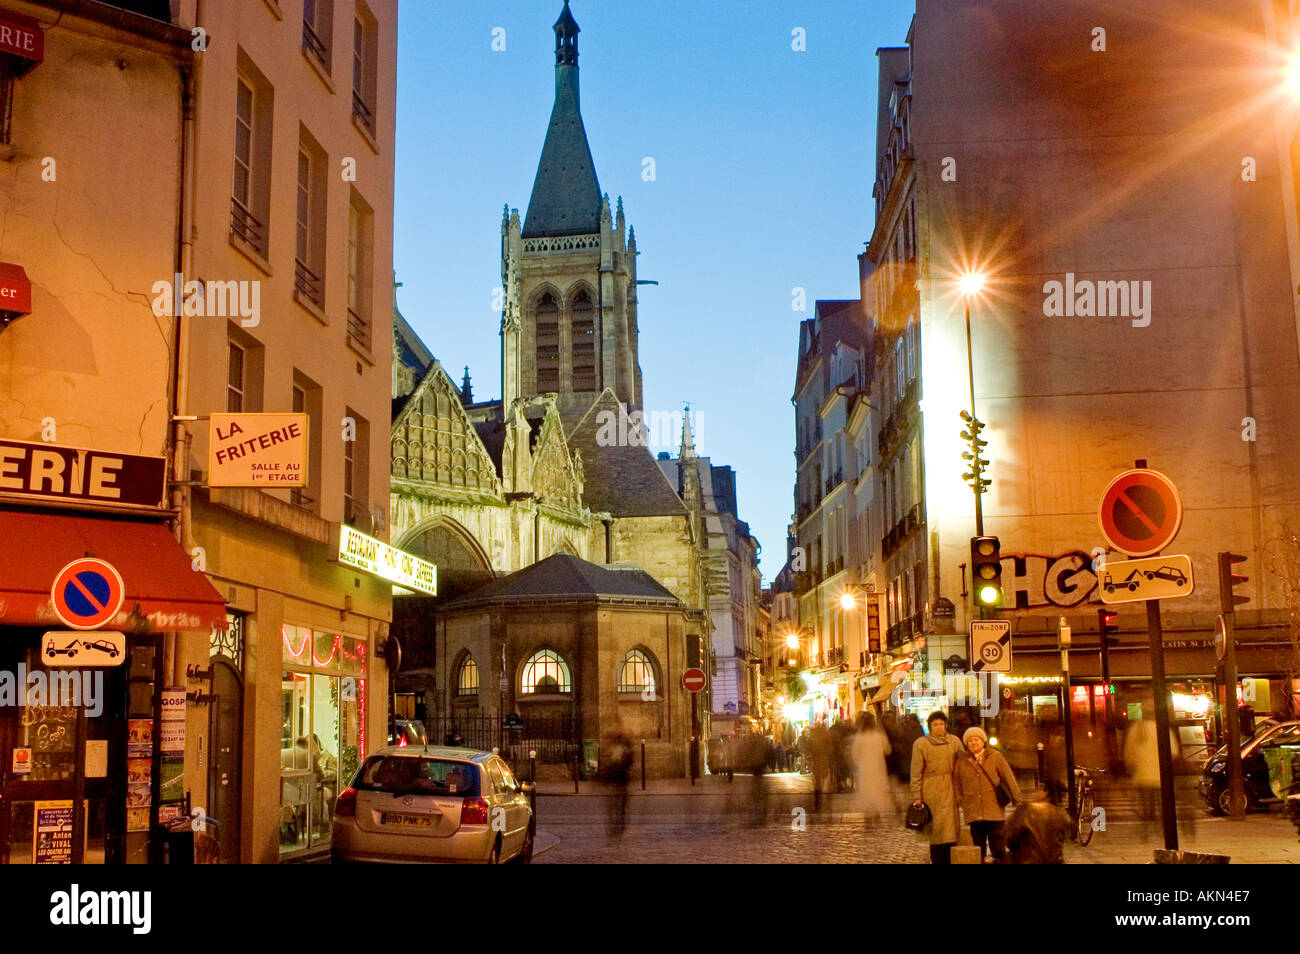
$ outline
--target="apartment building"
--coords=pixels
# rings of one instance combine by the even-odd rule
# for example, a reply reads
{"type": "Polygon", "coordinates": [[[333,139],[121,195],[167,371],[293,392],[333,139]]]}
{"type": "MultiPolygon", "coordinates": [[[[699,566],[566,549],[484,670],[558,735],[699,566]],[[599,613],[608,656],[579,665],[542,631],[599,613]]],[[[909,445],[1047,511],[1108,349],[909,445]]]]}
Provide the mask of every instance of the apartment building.
{"type": "Polygon", "coordinates": [[[225,856],[260,863],[327,848],[334,797],[367,752],[386,743],[387,675],[383,652],[391,613],[391,583],[339,562],[343,527],[383,540],[389,513],[388,432],[391,402],[392,240],[397,5],[395,0],[191,0],[180,4],[177,22],[205,30],[208,45],[196,55],[192,105],[192,208],[181,270],[186,281],[238,283],[241,310],[183,321],[178,413],[188,487],[185,541],[228,603],[229,629],[190,647],[190,688],[215,699],[204,713],[193,707],[189,736],[207,740],[187,751],[187,781],[219,826],[225,856]],[[215,413],[303,413],[309,429],[305,485],[290,488],[209,486],[209,417],[215,413]]]}

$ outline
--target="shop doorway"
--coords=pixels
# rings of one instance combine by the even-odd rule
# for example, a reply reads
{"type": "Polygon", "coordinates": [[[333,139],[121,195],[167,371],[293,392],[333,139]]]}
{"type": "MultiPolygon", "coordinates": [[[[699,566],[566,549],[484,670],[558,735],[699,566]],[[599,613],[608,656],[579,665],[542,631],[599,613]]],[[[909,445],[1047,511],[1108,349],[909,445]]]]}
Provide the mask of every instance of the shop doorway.
{"type": "Polygon", "coordinates": [[[211,661],[213,676],[213,697],[210,709],[209,733],[212,749],[208,781],[208,793],[210,834],[218,843],[218,863],[239,864],[241,828],[240,809],[242,798],[241,778],[243,703],[243,685],[239,672],[230,661],[216,655],[211,661]]]}
{"type": "Polygon", "coordinates": [[[123,859],[126,828],[125,744],[126,740],[126,666],[98,669],[45,667],[39,649],[41,629],[4,628],[0,648],[0,675],[18,696],[0,707],[0,863],[120,863],[123,859]]]}

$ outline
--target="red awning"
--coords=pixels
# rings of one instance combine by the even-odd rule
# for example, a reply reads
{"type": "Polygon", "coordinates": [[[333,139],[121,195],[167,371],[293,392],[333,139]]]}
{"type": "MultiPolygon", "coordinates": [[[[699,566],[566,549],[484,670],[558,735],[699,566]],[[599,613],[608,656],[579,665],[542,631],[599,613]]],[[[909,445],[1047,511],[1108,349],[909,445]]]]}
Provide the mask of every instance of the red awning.
{"type": "Polygon", "coordinates": [[[31,283],[22,267],[18,265],[0,262],[0,315],[4,316],[4,322],[31,313],[31,283]]]}
{"type": "Polygon", "coordinates": [[[226,626],[225,601],[204,575],[191,568],[191,560],[164,525],[156,523],[4,511],[0,511],[0,625],[64,627],[51,606],[50,591],[57,573],[72,561],[90,554],[115,566],[122,578],[126,594],[120,614],[103,628],[130,630],[129,615],[138,604],[155,631],[209,631],[226,626]]]}

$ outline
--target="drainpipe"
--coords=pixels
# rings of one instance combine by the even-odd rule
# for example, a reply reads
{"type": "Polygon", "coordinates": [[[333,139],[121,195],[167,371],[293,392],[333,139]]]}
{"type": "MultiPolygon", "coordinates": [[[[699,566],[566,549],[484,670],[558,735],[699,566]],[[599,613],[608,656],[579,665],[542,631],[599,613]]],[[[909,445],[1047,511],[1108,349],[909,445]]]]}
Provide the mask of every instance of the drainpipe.
{"type": "Polygon", "coordinates": [[[608,564],[612,563],[612,519],[603,520],[605,535],[605,558],[604,562],[608,564]]]}

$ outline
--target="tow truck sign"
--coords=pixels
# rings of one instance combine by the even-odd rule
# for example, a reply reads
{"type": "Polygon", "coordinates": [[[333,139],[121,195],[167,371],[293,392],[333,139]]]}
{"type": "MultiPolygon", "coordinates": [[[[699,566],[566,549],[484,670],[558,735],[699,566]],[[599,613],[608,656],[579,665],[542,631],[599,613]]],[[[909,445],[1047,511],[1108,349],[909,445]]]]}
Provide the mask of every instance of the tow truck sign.
{"type": "Polygon", "coordinates": [[[1121,561],[1107,561],[1097,567],[1098,590],[1104,603],[1114,604],[1190,596],[1194,589],[1192,562],[1189,555],[1168,555],[1137,560],[1121,561]]]}

